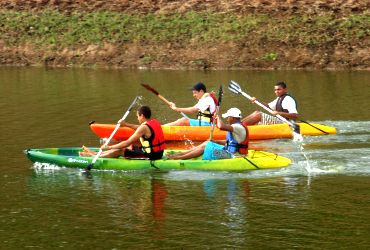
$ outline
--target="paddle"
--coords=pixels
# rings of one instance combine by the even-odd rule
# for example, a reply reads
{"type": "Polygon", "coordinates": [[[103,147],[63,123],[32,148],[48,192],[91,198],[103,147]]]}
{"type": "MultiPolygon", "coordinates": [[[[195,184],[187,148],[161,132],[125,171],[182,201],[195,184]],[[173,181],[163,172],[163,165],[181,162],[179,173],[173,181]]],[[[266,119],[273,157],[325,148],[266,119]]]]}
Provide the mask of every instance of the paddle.
{"type": "MultiPolygon", "coordinates": [[[[147,84],[141,84],[142,86],[148,90],[156,95],[163,101],[168,105],[171,106],[171,102],[169,102],[166,98],[159,94],[159,92],[147,84]]],[[[182,116],[188,119],[190,118],[185,114],[182,112],[180,112],[182,116]]]]}
{"type": "MultiPolygon", "coordinates": [[[[134,100],[131,104],[128,109],[120,120],[120,121],[124,121],[134,106],[137,102],[137,101],[141,99],[141,96],[136,96],[134,100]]],[[[102,153],[103,151],[101,147],[99,150],[99,151],[94,157],[91,163],[87,166],[86,170],[89,171],[92,169],[95,163],[102,153]]],[[[117,122],[115,129],[113,131],[107,140],[105,141],[104,146],[108,145],[110,141],[113,137],[115,133],[116,133],[120,126],[120,122],[117,122]]]]}
{"type": "MultiPolygon", "coordinates": [[[[221,104],[223,93],[223,89],[222,85],[220,85],[218,95],[218,103],[216,107],[216,112],[215,110],[216,118],[219,114],[219,108],[221,104]]],[[[212,127],[210,135],[210,139],[209,140],[211,141],[213,136],[215,125],[215,117],[212,122],[212,127]]]]}
{"type": "MultiPolygon", "coordinates": [[[[293,137],[294,141],[302,141],[303,139],[302,135],[300,134],[300,130],[298,125],[293,123],[282,116],[278,114],[274,116],[278,117],[277,118],[286,123],[292,128],[293,133],[293,137]]],[[[239,84],[232,80],[231,80],[228,87],[230,91],[237,94],[241,94],[245,97],[250,100],[253,100],[253,98],[249,95],[247,93],[243,92],[239,84]]],[[[273,114],[273,110],[263,104],[257,100],[255,100],[254,103],[261,107],[270,113],[273,114]]]]}

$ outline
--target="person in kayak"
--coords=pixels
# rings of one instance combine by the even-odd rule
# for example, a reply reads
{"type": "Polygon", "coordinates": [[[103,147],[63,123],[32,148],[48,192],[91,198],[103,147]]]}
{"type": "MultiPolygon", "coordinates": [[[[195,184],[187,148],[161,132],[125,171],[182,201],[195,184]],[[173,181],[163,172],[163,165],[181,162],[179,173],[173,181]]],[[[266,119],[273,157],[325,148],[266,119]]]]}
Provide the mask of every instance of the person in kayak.
{"type": "Polygon", "coordinates": [[[216,117],[216,124],[218,128],[227,132],[226,138],[224,146],[220,144],[210,141],[206,141],[199,145],[185,152],[174,154],[167,154],[167,158],[176,160],[181,159],[188,159],[197,157],[203,155],[203,160],[211,160],[233,158],[237,154],[246,155],[248,152],[248,130],[246,126],[242,125],[241,120],[241,111],[237,108],[230,108],[226,113],[222,114],[222,118],[227,118],[227,124],[223,123],[219,117],[216,117]]]}
{"type": "Polygon", "coordinates": [[[176,107],[175,103],[171,102],[170,106],[173,110],[177,112],[181,112],[187,114],[197,113],[197,119],[191,119],[187,117],[183,117],[173,122],[171,122],[164,125],[171,126],[210,126],[213,118],[213,115],[216,109],[217,100],[213,93],[206,93],[206,87],[203,83],[199,82],[192,87],[193,97],[197,99],[198,103],[192,107],[188,107],[182,108],[176,107]]]}
{"type": "MultiPolygon", "coordinates": [[[[104,150],[100,156],[102,158],[116,158],[122,156],[129,158],[142,157],[148,158],[152,160],[156,160],[162,158],[164,150],[166,147],[163,132],[160,123],[155,119],[151,118],[151,109],[147,106],[140,106],[136,113],[140,125],[132,124],[119,120],[120,126],[124,126],[129,127],[135,130],[132,136],[131,136],[126,140],[118,143],[114,145],[103,145],[102,148],[104,150]],[[140,140],[141,144],[140,146],[133,145],[140,140]],[[131,146],[131,149],[128,148],[131,146]]],[[[79,154],[82,156],[93,156],[97,154],[97,153],[84,146],[82,147],[83,151],[79,154]]]]}
{"type": "MultiPolygon", "coordinates": [[[[274,115],[278,114],[289,120],[296,120],[298,117],[297,105],[295,99],[289,95],[286,83],[282,82],[277,82],[274,87],[274,91],[277,98],[271,102],[265,105],[269,107],[274,111],[273,115],[266,114],[260,111],[255,111],[248,116],[242,119],[242,123],[245,125],[249,125],[262,124],[264,125],[284,123],[274,115]]],[[[257,98],[253,97],[252,102],[254,102],[257,98]]]]}

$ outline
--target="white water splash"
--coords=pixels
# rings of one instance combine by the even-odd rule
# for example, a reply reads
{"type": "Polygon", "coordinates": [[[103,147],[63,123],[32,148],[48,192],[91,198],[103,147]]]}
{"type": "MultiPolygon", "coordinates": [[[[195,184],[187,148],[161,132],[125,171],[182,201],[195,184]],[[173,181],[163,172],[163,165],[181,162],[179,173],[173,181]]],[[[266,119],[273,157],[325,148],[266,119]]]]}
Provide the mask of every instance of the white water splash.
{"type": "MultiPolygon", "coordinates": [[[[340,172],[341,168],[339,168],[333,169],[333,168],[326,170],[319,168],[316,166],[312,165],[312,161],[310,164],[310,161],[308,157],[305,152],[305,150],[303,146],[303,141],[296,144],[302,155],[304,156],[305,160],[306,161],[302,162],[304,168],[308,175],[309,176],[319,174],[336,173],[340,172]]],[[[298,165],[302,165],[299,163],[298,161],[298,165]]]]}

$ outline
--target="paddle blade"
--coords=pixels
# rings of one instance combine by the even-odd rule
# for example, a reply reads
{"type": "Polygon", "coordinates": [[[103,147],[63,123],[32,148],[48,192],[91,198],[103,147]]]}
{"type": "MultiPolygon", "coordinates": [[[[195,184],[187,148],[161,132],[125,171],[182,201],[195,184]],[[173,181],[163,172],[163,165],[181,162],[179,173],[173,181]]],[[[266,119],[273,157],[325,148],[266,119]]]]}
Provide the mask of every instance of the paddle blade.
{"type": "Polygon", "coordinates": [[[241,88],[239,84],[232,80],[229,83],[228,87],[230,91],[236,94],[240,94],[241,92],[241,88]]]}
{"type": "Polygon", "coordinates": [[[128,109],[128,112],[130,112],[134,106],[135,106],[137,102],[141,100],[143,98],[140,96],[136,96],[134,100],[131,104],[128,109]]]}
{"type": "Polygon", "coordinates": [[[303,138],[301,134],[300,133],[300,126],[298,124],[294,124],[292,127],[293,131],[293,140],[295,141],[302,142],[303,140],[303,138]]]}
{"type": "Polygon", "coordinates": [[[86,171],[90,171],[93,167],[93,164],[89,164],[86,168],[86,171]]]}
{"type": "Polygon", "coordinates": [[[300,134],[300,126],[299,125],[294,123],[293,130],[295,133],[300,134]]]}
{"type": "Polygon", "coordinates": [[[141,84],[142,86],[156,95],[160,95],[158,94],[160,93],[147,84],[141,84]]]}
{"type": "Polygon", "coordinates": [[[223,88],[221,84],[219,88],[218,99],[218,106],[222,105],[221,104],[222,99],[223,95],[223,88]]]}

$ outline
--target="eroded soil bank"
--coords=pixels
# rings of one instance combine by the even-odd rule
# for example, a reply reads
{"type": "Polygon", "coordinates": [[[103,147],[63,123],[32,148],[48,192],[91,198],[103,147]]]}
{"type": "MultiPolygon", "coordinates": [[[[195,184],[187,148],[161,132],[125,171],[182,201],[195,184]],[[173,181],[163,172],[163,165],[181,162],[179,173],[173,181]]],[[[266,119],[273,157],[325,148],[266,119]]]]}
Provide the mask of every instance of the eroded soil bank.
{"type": "MultiPolygon", "coordinates": [[[[189,1],[163,0],[159,1],[149,0],[134,1],[124,0],[35,0],[26,1],[18,0],[2,0],[0,4],[0,10],[4,16],[1,21],[2,33],[0,40],[0,64],[7,65],[85,66],[132,68],[212,69],[360,69],[370,70],[370,2],[365,0],[329,0],[325,1],[313,0],[297,0],[275,1],[254,0],[248,1],[236,0],[226,1],[218,0],[193,0],[189,1]],[[258,18],[263,17],[265,21],[256,23],[242,36],[234,39],[216,38],[206,39],[189,31],[188,36],[161,40],[136,38],[119,40],[102,39],[97,42],[79,40],[74,44],[62,44],[50,39],[49,43],[35,42],[35,36],[32,32],[33,26],[11,29],[8,24],[10,21],[7,13],[24,12],[37,14],[46,10],[53,10],[73,17],[73,13],[91,13],[104,11],[139,16],[156,15],[169,16],[180,13],[218,13],[238,17],[249,16],[258,18]]],[[[228,31],[231,35],[234,28],[237,32],[238,27],[231,27],[228,31]]],[[[43,32],[40,36],[46,37],[52,32],[43,32]]],[[[221,25],[228,26],[224,19],[221,25]]],[[[203,22],[208,23],[207,14],[203,22]]]]}

